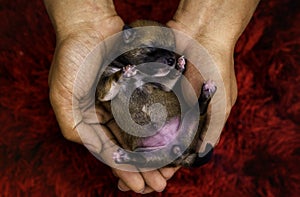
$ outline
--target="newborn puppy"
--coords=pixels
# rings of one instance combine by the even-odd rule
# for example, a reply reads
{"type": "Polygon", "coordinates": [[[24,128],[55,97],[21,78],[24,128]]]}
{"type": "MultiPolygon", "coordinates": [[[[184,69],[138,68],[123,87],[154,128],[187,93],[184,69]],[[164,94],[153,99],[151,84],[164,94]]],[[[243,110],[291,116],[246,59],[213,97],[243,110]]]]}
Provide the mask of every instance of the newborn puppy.
{"type": "MultiPolygon", "coordinates": [[[[121,134],[115,134],[116,138],[125,149],[120,149],[114,153],[113,157],[116,163],[126,163],[142,167],[159,167],[162,162],[172,160],[167,166],[185,166],[187,167],[200,165],[206,158],[196,152],[198,142],[204,125],[206,121],[207,108],[212,97],[216,91],[216,87],[212,81],[208,81],[203,84],[200,96],[198,102],[200,109],[200,118],[198,127],[196,131],[190,128],[195,124],[191,112],[182,112],[180,106],[177,96],[171,89],[179,82],[186,65],[185,58],[171,51],[175,48],[175,38],[171,29],[165,29],[155,28],[151,32],[147,31],[133,29],[132,27],[157,26],[162,26],[161,24],[151,21],[137,21],[128,26],[124,26],[122,36],[122,50],[126,51],[109,65],[101,76],[96,91],[96,103],[104,104],[109,111],[111,111],[110,100],[114,100],[114,104],[121,107],[115,107],[115,110],[124,124],[118,126],[122,127],[121,134]],[[128,101],[129,115],[125,113],[122,107],[128,101]],[[165,112],[157,111],[159,105],[164,106],[165,112]],[[128,89],[134,89],[131,95],[127,95],[128,89]],[[154,78],[157,83],[147,81],[154,78]],[[166,150],[158,153],[156,150],[163,149],[166,150]],[[184,118],[180,121],[181,114],[184,118]],[[126,131],[130,130],[130,134],[126,131]],[[151,62],[151,64],[145,64],[151,62]]],[[[213,147],[208,147],[207,152],[211,151],[213,147]]]]}

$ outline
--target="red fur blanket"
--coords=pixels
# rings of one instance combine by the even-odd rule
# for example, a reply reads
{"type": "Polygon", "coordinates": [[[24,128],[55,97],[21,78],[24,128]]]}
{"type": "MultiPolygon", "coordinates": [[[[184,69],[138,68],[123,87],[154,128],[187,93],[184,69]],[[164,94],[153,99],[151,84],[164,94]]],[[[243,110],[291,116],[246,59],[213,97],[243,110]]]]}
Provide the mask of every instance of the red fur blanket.
{"type": "MultiPolygon", "coordinates": [[[[298,1],[288,0],[277,1],[271,0],[261,2],[252,20],[238,42],[235,52],[235,66],[239,91],[238,100],[223,131],[220,142],[210,163],[198,169],[181,169],[168,183],[166,190],[160,194],[154,193],[148,196],[294,196],[300,195],[299,183],[300,125],[300,73],[299,28],[300,14],[298,1]]],[[[15,0],[17,1],[1,1],[0,10],[0,37],[1,41],[0,56],[0,135],[0,196],[140,196],[131,192],[125,193],[118,191],[116,181],[109,168],[93,157],[84,147],[65,140],[61,134],[48,99],[47,77],[55,45],[55,35],[42,1],[15,0]]],[[[179,0],[150,1],[116,0],[117,10],[126,22],[141,18],[167,22],[175,11],[179,0]]]]}

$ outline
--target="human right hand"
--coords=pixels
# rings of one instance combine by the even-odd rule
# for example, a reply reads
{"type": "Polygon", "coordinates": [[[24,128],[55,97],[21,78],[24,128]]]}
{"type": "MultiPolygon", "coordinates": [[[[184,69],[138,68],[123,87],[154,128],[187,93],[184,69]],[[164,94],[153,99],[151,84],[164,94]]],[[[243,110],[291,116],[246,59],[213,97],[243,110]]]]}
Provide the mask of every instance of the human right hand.
{"type": "MultiPolygon", "coordinates": [[[[193,1],[189,0],[181,0],[178,8],[172,20],[167,23],[167,26],[185,34],[192,39],[178,38],[176,40],[177,47],[181,53],[194,53],[191,42],[197,42],[208,52],[216,66],[216,72],[219,72],[223,82],[225,91],[225,109],[217,109],[220,110],[225,110],[224,116],[225,114],[224,122],[220,123],[222,128],[225,124],[225,122],[229,115],[232,107],[237,99],[237,89],[236,78],[234,68],[234,61],[233,56],[236,43],[239,37],[249,22],[257,5],[260,0],[239,0],[241,1],[230,0],[226,1],[222,0],[215,0],[205,1],[197,0],[193,1]]],[[[185,76],[193,87],[198,96],[200,93],[203,80],[195,65],[188,64],[185,76]]],[[[219,138],[211,137],[214,138],[214,146],[218,142],[219,138]]],[[[188,91],[184,95],[189,95],[188,91]]],[[[216,127],[216,125],[212,125],[212,127],[216,127]]]]}

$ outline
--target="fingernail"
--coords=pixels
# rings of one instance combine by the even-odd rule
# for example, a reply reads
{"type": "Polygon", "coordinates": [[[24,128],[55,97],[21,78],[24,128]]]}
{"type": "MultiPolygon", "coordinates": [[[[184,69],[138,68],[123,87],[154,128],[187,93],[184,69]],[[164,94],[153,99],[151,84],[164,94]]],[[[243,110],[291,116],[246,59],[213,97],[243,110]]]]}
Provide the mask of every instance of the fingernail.
{"type": "Polygon", "coordinates": [[[118,184],[118,189],[123,192],[125,192],[124,188],[123,190],[118,184]]]}
{"type": "Polygon", "coordinates": [[[140,194],[144,193],[145,189],[144,187],[143,189],[137,192],[138,193],[142,193],[140,194]]]}

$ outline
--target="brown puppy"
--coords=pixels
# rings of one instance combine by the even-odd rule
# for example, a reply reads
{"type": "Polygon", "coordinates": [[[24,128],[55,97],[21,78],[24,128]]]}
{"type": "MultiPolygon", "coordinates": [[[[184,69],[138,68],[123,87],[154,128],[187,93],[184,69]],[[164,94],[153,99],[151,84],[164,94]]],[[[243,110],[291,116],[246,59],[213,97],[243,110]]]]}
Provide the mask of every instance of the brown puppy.
{"type": "MultiPolygon", "coordinates": [[[[138,21],[124,27],[121,40],[123,43],[121,50],[125,51],[122,55],[116,58],[106,69],[101,77],[97,86],[96,95],[96,103],[113,100],[114,103],[113,110],[118,116],[122,133],[117,135],[122,137],[117,139],[125,149],[119,149],[113,156],[116,163],[127,163],[142,167],[161,167],[160,165],[166,162],[170,166],[193,166],[198,165],[202,158],[196,151],[198,140],[206,120],[206,114],[208,105],[216,90],[216,86],[210,80],[203,85],[199,100],[200,116],[200,120],[196,120],[192,115],[193,108],[189,111],[182,111],[180,107],[181,102],[178,100],[178,96],[172,90],[180,80],[181,75],[184,71],[186,65],[184,57],[176,54],[172,51],[175,47],[175,40],[174,35],[171,29],[163,28],[155,28],[145,31],[142,29],[134,29],[131,27],[157,26],[162,27],[159,23],[151,21],[138,21]],[[192,130],[191,125],[195,125],[195,121],[199,122],[198,128],[192,130]],[[121,107],[128,102],[128,113],[121,107]],[[134,90],[129,95],[130,90],[134,90]],[[180,122],[180,117],[184,118],[180,122]]],[[[110,102],[105,102],[106,108],[111,111],[110,102]]],[[[206,152],[210,152],[210,148],[206,152]]]]}

